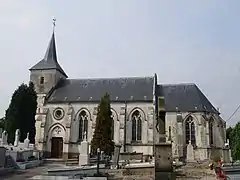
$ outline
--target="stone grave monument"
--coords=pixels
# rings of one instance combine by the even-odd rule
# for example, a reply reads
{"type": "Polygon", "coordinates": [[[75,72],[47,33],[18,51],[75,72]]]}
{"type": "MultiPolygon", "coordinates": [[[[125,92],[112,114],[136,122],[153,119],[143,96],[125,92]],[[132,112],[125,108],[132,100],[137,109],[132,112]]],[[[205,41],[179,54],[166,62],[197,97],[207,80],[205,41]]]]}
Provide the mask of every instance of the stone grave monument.
{"type": "Polygon", "coordinates": [[[112,167],[110,168],[114,169],[117,169],[118,168],[119,158],[119,157],[121,146],[120,144],[116,144],[114,148],[114,154],[112,160],[112,167]]]}
{"type": "Polygon", "coordinates": [[[89,164],[89,158],[90,160],[89,153],[89,143],[87,141],[86,136],[86,132],[84,132],[84,139],[81,143],[80,149],[79,160],[79,166],[81,166],[89,164]]]}
{"type": "Polygon", "coordinates": [[[6,131],[4,130],[2,134],[2,138],[1,145],[3,146],[9,144],[7,143],[8,137],[8,135],[6,131]]]}
{"type": "Polygon", "coordinates": [[[229,163],[232,162],[231,148],[230,147],[229,139],[227,139],[227,142],[225,144],[225,148],[223,150],[223,160],[225,163],[229,163]]]}
{"type": "Polygon", "coordinates": [[[20,135],[20,131],[18,128],[15,133],[14,147],[18,147],[20,135]]]}
{"type": "Polygon", "coordinates": [[[29,149],[30,140],[29,139],[29,133],[27,133],[27,136],[25,140],[24,141],[24,147],[25,149],[29,149]]]}
{"type": "Polygon", "coordinates": [[[187,161],[188,162],[194,162],[194,155],[193,144],[192,146],[191,141],[189,141],[189,144],[187,146],[187,159],[186,157],[187,161]]]}
{"type": "Polygon", "coordinates": [[[103,161],[104,159],[104,151],[101,151],[100,157],[100,161],[103,161]]]}

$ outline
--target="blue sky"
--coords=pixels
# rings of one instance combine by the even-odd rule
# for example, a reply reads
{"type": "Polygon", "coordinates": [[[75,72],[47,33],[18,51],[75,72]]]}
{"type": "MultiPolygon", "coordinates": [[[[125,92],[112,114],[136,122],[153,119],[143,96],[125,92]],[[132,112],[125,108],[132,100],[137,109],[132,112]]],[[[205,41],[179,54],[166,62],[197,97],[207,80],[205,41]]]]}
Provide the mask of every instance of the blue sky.
{"type": "MultiPolygon", "coordinates": [[[[147,76],[158,73],[159,83],[196,83],[199,87],[215,106],[220,108],[223,118],[227,119],[240,103],[240,86],[239,82],[240,72],[240,25],[239,21],[240,13],[240,1],[234,0],[180,0],[120,0],[76,0],[66,1],[62,0],[42,1],[13,0],[1,2],[0,11],[0,43],[1,57],[0,64],[1,68],[0,75],[0,116],[4,116],[5,110],[8,106],[13,92],[21,82],[29,82],[29,68],[43,58],[46,49],[52,32],[52,18],[56,16],[56,37],[59,62],[70,78],[133,76],[147,76]]],[[[240,119],[240,111],[228,123],[233,124],[240,119]]]]}

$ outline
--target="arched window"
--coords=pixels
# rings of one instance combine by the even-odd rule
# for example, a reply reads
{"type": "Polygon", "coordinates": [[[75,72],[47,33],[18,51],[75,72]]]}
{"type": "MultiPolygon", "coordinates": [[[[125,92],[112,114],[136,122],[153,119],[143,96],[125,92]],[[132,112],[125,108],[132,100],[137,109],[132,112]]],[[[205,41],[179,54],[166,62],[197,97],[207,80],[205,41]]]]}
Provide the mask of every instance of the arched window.
{"type": "Polygon", "coordinates": [[[209,144],[212,145],[214,144],[213,133],[213,124],[214,120],[212,119],[210,119],[209,124],[209,144]]]}
{"type": "Polygon", "coordinates": [[[88,119],[86,111],[82,110],[79,115],[79,139],[81,142],[84,138],[84,132],[86,132],[86,137],[87,139],[88,129],[88,119]]]}
{"type": "Polygon", "coordinates": [[[140,113],[137,109],[132,115],[131,119],[132,121],[132,141],[141,141],[142,137],[142,123],[140,113]]]}
{"type": "Polygon", "coordinates": [[[189,144],[189,140],[193,146],[194,145],[196,144],[195,131],[195,125],[193,119],[193,117],[191,116],[189,116],[185,123],[185,134],[186,144],[189,144]]]}

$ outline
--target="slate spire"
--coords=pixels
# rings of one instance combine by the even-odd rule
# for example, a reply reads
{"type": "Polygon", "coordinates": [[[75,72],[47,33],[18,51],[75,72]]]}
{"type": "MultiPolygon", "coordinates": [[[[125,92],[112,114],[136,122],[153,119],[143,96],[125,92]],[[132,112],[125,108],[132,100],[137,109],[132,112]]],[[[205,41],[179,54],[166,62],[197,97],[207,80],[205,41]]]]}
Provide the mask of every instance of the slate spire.
{"type": "Polygon", "coordinates": [[[53,31],[52,36],[50,41],[46,52],[44,58],[44,60],[49,62],[50,63],[54,63],[58,64],[57,59],[56,45],[55,42],[55,32],[54,34],[55,27],[55,23],[56,19],[53,19],[53,31]]]}
{"type": "MultiPolygon", "coordinates": [[[[30,67],[30,71],[33,70],[40,70],[55,69],[62,73],[63,75],[67,77],[67,75],[64,71],[59,64],[57,60],[57,54],[55,41],[55,37],[54,28],[53,31],[52,36],[47,49],[45,54],[44,59],[43,59],[31,68],[30,67]]],[[[55,24],[54,25],[55,27],[55,24]]]]}

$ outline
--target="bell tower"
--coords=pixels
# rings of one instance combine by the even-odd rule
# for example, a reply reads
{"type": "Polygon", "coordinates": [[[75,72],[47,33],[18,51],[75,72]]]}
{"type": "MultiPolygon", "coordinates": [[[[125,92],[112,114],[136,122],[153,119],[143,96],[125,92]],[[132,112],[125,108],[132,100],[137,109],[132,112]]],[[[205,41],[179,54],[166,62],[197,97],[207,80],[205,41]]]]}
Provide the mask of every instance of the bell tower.
{"type": "Polygon", "coordinates": [[[58,62],[57,58],[57,54],[55,40],[55,32],[53,31],[48,47],[45,54],[44,58],[35,65],[34,66],[30,68],[30,81],[34,82],[36,92],[39,94],[46,94],[58,83],[60,79],[64,78],[64,79],[68,77],[67,75],[61,67],[58,62]]]}
{"type": "Polygon", "coordinates": [[[63,70],[58,62],[57,57],[57,53],[55,39],[55,30],[54,32],[55,24],[55,19],[53,22],[53,32],[48,46],[45,54],[44,58],[35,65],[29,69],[30,71],[30,81],[33,82],[37,96],[37,109],[35,118],[36,120],[35,126],[36,128],[36,134],[35,139],[36,147],[40,150],[44,150],[45,146],[46,137],[45,130],[45,125],[47,121],[47,119],[48,109],[44,107],[46,97],[49,93],[57,84],[61,79],[65,79],[69,77],[67,75],[63,70]]]}

